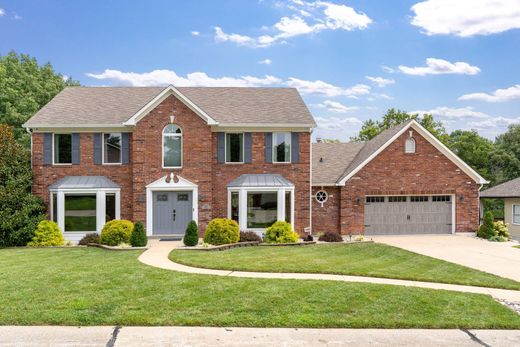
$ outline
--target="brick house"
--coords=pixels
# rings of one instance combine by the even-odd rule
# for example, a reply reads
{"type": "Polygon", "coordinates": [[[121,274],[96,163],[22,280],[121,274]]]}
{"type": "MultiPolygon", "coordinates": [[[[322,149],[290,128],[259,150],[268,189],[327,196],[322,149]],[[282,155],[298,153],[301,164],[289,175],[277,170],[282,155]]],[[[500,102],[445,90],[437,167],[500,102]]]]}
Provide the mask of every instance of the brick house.
{"type": "Polygon", "coordinates": [[[311,143],[311,133],[316,123],[297,91],[291,88],[217,88],[195,87],[178,88],[164,87],[69,87],[62,91],[23,126],[32,133],[33,193],[43,198],[48,207],[49,218],[57,222],[67,239],[77,241],[87,232],[99,232],[109,219],[126,219],[145,222],[148,236],[182,234],[189,220],[196,220],[202,235],[208,222],[215,217],[227,217],[238,221],[241,230],[261,231],[277,220],[289,221],[300,234],[330,230],[345,233],[385,233],[446,232],[474,230],[478,224],[478,191],[484,180],[417,123],[410,122],[384,132],[366,144],[353,143],[339,144],[311,143]]]}

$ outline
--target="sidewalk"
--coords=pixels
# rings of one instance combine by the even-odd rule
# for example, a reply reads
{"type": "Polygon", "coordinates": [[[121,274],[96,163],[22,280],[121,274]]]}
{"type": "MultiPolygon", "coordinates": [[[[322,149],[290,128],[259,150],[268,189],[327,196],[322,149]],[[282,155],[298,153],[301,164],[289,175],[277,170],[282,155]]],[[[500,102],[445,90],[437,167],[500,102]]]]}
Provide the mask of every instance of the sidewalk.
{"type": "Polygon", "coordinates": [[[228,346],[232,347],[275,346],[296,346],[300,347],[321,346],[480,346],[511,346],[520,345],[520,331],[504,330],[448,330],[402,329],[389,330],[377,329],[301,329],[279,328],[222,328],[200,327],[114,327],[107,326],[95,327],[65,327],[41,326],[31,327],[5,326],[0,328],[0,347],[23,346],[105,346],[109,347],[156,346],[228,346]]]}
{"type": "Polygon", "coordinates": [[[319,274],[291,273],[278,273],[256,272],[218,270],[198,268],[187,266],[173,262],[168,257],[169,253],[181,243],[179,242],[161,242],[157,240],[151,240],[148,246],[150,248],[139,256],[139,261],[148,265],[164,269],[188,273],[205,274],[209,275],[254,278],[302,279],[342,281],[347,282],[357,282],[396,285],[448,290],[471,293],[483,294],[487,294],[497,299],[505,300],[511,302],[520,302],[520,291],[490,288],[439,283],[392,279],[358,276],[319,274]]]}

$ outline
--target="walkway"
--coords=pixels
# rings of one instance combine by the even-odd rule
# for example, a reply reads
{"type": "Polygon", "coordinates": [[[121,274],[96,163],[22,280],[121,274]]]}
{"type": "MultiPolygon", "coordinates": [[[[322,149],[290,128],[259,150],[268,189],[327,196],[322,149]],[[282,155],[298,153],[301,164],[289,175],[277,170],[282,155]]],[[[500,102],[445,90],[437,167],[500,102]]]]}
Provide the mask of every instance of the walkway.
{"type": "Polygon", "coordinates": [[[426,282],[392,279],[370,277],[341,275],[319,274],[291,273],[278,273],[235,271],[206,269],[187,266],[173,262],[168,257],[170,252],[181,244],[180,242],[161,242],[157,240],[151,240],[149,244],[149,249],[141,254],[139,261],[148,265],[164,269],[188,273],[249,278],[267,278],[290,279],[325,280],[382,284],[396,285],[416,287],[449,290],[463,292],[483,294],[488,294],[497,299],[506,300],[512,302],[520,302],[520,291],[460,285],[426,282]]]}

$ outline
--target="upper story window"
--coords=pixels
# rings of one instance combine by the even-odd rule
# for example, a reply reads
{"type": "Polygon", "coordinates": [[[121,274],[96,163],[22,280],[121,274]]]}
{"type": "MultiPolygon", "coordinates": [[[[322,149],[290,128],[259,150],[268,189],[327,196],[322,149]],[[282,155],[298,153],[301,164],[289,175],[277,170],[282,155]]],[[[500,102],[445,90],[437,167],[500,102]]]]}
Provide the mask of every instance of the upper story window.
{"type": "Polygon", "coordinates": [[[72,164],[72,134],[54,134],[53,139],[53,158],[54,164],[72,164]]]}
{"type": "Polygon", "coordinates": [[[225,159],[226,163],[244,163],[244,133],[226,133],[225,142],[225,151],[226,155],[225,159]]]}
{"type": "Polygon", "coordinates": [[[103,164],[120,164],[122,161],[122,137],[121,133],[104,133],[103,136],[103,164]]]}
{"type": "Polygon", "coordinates": [[[278,163],[286,163],[291,162],[291,132],[274,132],[273,135],[273,162],[278,163]]]}
{"type": "Polygon", "coordinates": [[[163,151],[162,155],[163,159],[163,168],[178,168],[182,167],[182,131],[180,127],[174,124],[168,124],[163,130],[163,151]]]}
{"type": "Polygon", "coordinates": [[[405,142],[405,153],[415,153],[416,151],[416,143],[414,139],[410,137],[411,138],[407,138],[405,142]]]}

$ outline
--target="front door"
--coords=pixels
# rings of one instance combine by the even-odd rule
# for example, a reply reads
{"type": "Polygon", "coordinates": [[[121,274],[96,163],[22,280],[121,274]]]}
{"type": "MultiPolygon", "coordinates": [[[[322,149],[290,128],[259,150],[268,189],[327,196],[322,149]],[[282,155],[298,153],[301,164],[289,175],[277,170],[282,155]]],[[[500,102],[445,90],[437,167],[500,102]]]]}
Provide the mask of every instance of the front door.
{"type": "Polygon", "coordinates": [[[153,192],[153,234],[184,234],[188,223],[192,218],[193,207],[192,200],[192,191],[166,192],[153,192]]]}

